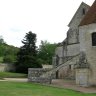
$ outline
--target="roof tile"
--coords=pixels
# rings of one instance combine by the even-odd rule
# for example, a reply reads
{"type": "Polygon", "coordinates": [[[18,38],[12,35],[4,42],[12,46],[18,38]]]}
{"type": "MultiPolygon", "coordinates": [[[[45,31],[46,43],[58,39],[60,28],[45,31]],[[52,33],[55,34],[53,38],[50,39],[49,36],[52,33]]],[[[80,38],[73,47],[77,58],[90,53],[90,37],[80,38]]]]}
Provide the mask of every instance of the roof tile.
{"type": "Polygon", "coordinates": [[[91,6],[86,14],[82,20],[79,26],[88,25],[89,24],[96,23],[96,0],[95,0],[92,6],[91,6]]]}

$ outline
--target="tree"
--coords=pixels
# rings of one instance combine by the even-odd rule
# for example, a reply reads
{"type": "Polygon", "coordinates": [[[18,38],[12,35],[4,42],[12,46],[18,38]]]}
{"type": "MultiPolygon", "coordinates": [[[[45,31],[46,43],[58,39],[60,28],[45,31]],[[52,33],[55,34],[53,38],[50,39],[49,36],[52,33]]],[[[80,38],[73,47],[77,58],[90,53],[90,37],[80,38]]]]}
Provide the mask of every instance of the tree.
{"type": "Polygon", "coordinates": [[[15,62],[15,57],[16,59],[15,55],[5,55],[3,59],[3,62],[6,63],[11,63],[11,64],[15,62]]]}
{"type": "Polygon", "coordinates": [[[4,40],[2,36],[0,36],[0,56],[1,58],[3,54],[4,55],[5,52],[4,51],[5,47],[4,49],[4,43],[5,45],[4,40]]]}
{"type": "Polygon", "coordinates": [[[0,36],[0,44],[4,43],[4,40],[2,36],[0,36]]]}
{"type": "Polygon", "coordinates": [[[6,63],[10,63],[13,64],[16,60],[16,55],[19,48],[15,47],[11,45],[6,44],[2,36],[0,36],[0,59],[1,57],[0,62],[6,63]]]}
{"type": "Polygon", "coordinates": [[[43,64],[52,64],[52,55],[53,57],[55,50],[56,46],[55,42],[54,44],[52,44],[46,41],[41,41],[41,45],[39,47],[38,53],[39,61],[43,64]]]}
{"type": "Polygon", "coordinates": [[[22,42],[24,45],[22,46],[17,54],[17,61],[15,65],[16,65],[16,72],[25,73],[29,72],[28,71],[28,68],[41,68],[42,67],[39,63],[37,57],[36,42],[36,34],[35,34],[30,31],[27,33],[26,33],[25,37],[22,42]]]}
{"type": "Polygon", "coordinates": [[[9,45],[5,44],[3,44],[3,48],[2,48],[4,51],[3,55],[2,53],[3,59],[4,64],[5,63],[9,63],[14,64],[12,63],[16,62],[16,57],[17,53],[19,50],[19,48],[9,45]]]}

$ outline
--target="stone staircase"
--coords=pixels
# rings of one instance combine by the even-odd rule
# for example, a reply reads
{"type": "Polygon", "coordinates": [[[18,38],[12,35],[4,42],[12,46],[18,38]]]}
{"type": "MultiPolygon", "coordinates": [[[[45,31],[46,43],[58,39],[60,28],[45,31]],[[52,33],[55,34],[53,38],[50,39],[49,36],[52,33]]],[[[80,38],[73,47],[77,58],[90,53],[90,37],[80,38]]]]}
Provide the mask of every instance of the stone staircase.
{"type": "Polygon", "coordinates": [[[60,64],[54,68],[40,76],[40,77],[45,78],[43,77],[47,78],[51,78],[52,80],[52,75],[56,73],[56,71],[57,71],[63,67],[65,66],[72,65],[77,65],[78,61],[79,63],[80,54],[76,54],[78,55],[73,56],[69,59],[66,60],[68,61],[63,62],[65,63],[60,64]]]}
{"type": "Polygon", "coordinates": [[[61,64],[60,64],[57,66],[53,68],[49,71],[45,71],[45,69],[40,68],[42,69],[34,68],[36,69],[32,68],[29,68],[28,71],[28,81],[30,82],[43,83],[51,83],[52,80],[54,75],[56,72],[57,71],[63,67],[65,66],[72,65],[77,65],[79,61],[80,57],[80,54],[76,55],[71,57],[72,58],[67,58],[65,62],[61,64]]]}

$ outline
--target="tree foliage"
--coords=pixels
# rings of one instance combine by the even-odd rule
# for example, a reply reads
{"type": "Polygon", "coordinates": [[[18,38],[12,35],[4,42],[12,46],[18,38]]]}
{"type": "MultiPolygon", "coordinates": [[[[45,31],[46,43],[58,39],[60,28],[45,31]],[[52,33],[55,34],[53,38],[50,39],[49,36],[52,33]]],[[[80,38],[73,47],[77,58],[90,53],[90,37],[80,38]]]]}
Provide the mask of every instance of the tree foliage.
{"type": "Polygon", "coordinates": [[[36,42],[36,34],[35,34],[30,31],[27,33],[26,33],[25,37],[22,42],[23,44],[23,45],[20,49],[17,55],[16,70],[16,72],[27,73],[28,72],[28,68],[41,68],[42,67],[39,63],[37,57],[36,42]]]}
{"type": "Polygon", "coordinates": [[[6,44],[2,36],[0,36],[0,58],[3,58],[1,62],[8,63],[12,63],[16,61],[16,55],[19,49],[19,48],[6,44]]]}
{"type": "Polygon", "coordinates": [[[52,55],[53,57],[55,50],[56,46],[55,42],[54,44],[52,44],[46,41],[41,41],[41,45],[39,47],[38,53],[39,61],[43,64],[52,64],[52,55]]]}
{"type": "Polygon", "coordinates": [[[3,44],[4,42],[4,40],[2,36],[0,36],[0,44],[3,44]]]}

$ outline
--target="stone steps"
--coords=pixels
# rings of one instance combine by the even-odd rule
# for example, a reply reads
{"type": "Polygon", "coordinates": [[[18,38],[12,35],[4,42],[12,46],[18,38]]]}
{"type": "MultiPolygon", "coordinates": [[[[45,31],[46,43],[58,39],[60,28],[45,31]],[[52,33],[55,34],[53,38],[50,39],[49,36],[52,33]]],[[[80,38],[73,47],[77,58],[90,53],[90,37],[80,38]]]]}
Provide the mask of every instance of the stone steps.
{"type": "Polygon", "coordinates": [[[78,64],[76,63],[79,62],[79,56],[81,55],[77,54],[79,55],[74,56],[65,62],[57,66],[51,70],[40,76],[41,77],[50,77],[48,78],[52,77],[52,73],[53,74],[61,68],[65,66],[72,65],[78,64]]]}

